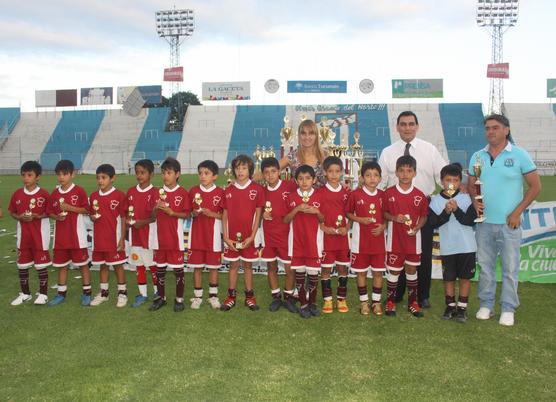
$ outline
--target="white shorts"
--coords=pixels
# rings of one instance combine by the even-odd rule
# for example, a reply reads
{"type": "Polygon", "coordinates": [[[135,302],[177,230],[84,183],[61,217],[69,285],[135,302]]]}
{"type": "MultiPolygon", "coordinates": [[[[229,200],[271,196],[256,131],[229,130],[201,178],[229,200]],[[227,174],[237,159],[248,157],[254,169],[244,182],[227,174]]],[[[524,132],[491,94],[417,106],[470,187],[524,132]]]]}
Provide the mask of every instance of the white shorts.
{"type": "Polygon", "coordinates": [[[153,260],[153,251],[148,249],[143,248],[138,246],[132,246],[129,253],[128,262],[130,265],[137,266],[141,266],[150,267],[156,265],[153,260]]]}

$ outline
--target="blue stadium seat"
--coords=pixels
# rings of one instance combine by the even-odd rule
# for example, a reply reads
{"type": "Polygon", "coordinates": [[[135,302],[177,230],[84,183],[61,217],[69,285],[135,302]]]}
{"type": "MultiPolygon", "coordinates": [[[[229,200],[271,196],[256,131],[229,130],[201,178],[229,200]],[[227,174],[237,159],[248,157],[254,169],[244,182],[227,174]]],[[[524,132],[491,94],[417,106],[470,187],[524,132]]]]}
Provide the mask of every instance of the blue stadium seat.
{"type": "Polygon", "coordinates": [[[10,135],[20,118],[20,114],[21,112],[19,107],[15,108],[0,108],[0,136],[4,131],[6,135],[10,135]]]}
{"type": "Polygon", "coordinates": [[[170,108],[166,107],[152,108],[148,109],[148,115],[136,145],[134,152],[134,158],[137,159],[147,158],[156,161],[162,161],[168,156],[176,157],[182,138],[182,132],[171,132],[165,131],[170,114],[170,108]]]}

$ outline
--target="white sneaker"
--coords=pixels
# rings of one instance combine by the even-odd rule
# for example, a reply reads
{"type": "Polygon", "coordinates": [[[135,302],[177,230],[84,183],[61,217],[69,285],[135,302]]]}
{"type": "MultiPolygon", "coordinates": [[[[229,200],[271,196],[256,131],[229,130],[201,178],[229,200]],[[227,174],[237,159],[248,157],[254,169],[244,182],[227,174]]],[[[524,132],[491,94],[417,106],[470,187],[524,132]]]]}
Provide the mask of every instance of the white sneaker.
{"type": "Polygon", "coordinates": [[[218,297],[209,297],[209,299],[208,299],[210,304],[213,309],[220,309],[221,305],[220,301],[219,301],[218,297]]]}
{"type": "Polygon", "coordinates": [[[191,309],[200,309],[200,307],[202,303],[202,298],[199,298],[195,297],[190,299],[191,305],[191,309]]]}
{"type": "Polygon", "coordinates": [[[35,305],[44,305],[48,302],[48,298],[47,295],[39,293],[39,294],[36,298],[34,302],[35,305]]]}
{"type": "Polygon", "coordinates": [[[105,302],[109,299],[108,296],[102,296],[101,292],[100,294],[99,292],[93,299],[90,304],[90,306],[97,306],[105,302]]]}
{"type": "Polygon", "coordinates": [[[490,319],[493,315],[493,312],[489,309],[485,307],[481,307],[477,312],[476,314],[476,318],[479,320],[486,320],[490,319]]]}
{"type": "Polygon", "coordinates": [[[12,306],[17,306],[23,304],[23,303],[32,299],[32,296],[29,294],[25,294],[20,292],[19,294],[11,303],[12,306]]]}
{"type": "Polygon", "coordinates": [[[123,294],[118,294],[117,302],[116,306],[119,308],[125,307],[127,303],[128,299],[127,295],[123,294]]]}
{"type": "Polygon", "coordinates": [[[514,313],[512,312],[502,312],[500,317],[499,322],[500,325],[509,326],[513,326],[514,324],[514,313]]]}

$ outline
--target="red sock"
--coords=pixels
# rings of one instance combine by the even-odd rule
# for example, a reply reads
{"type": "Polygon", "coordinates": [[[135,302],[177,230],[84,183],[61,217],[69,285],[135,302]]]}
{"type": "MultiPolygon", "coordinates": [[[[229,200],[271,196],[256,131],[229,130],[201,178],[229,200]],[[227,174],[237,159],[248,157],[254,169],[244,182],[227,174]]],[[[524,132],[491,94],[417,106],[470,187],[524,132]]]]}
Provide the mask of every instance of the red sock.
{"type": "Polygon", "coordinates": [[[160,297],[164,299],[165,297],[165,282],[166,266],[162,267],[157,267],[157,292],[159,296],[160,297]]]}
{"type": "Polygon", "coordinates": [[[322,279],[321,282],[322,291],[322,295],[323,299],[327,299],[331,300],[332,298],[331,280],[329,279],[322,279]]]}
{"type": "Polygon", "coordinates": [[[146,280],[146,270],[145,266],[137,266],[136,269],[136,276],[138,285],[146,285],[147,281],[146,280]]]}
{"type": "Polygon", "coordinates": [[[150,266],[149,268],[151,275],[153,285],[156,286],[157,282],[157,269],[156,265],[152,265],[154,266],[150,266]]]}
{"type": "Polygon", "coordinates": [[[301,272],[297,271],[295,273],[296,283],[296,287],[297,287],[300,304],[303,307],[307,305],[307,296],[305,286],[305,272],[301,272]]]}
{"type": "Polygon", "coordinates": [[[339,275],[338,280],[337,299],[345,299],[347,295],[347,289],[348,277],[346,276],[340,276],[339,275]]]}
{"type": "Polygon", "coordinates": [[[38,271],[39,283],[39,293],[42,294],[47,295],[48,291],[48,270],[45,268],[41,269],[36,271],[38,271]]]}
{"type": "Polygon", "coordinates": [[[309,281],[308,289],[309,295],[309,304],[315,304],[316,302],[317,293],[318,287],[318,275],[314,274],[310,274],[308,275],[309,281]]]}
{"type": "Polygon", "coordinates": [[[20,286],[21,290],[22,293],[28,295],[30,294],[29,283],[29,270],[27,269],[18,269],[20,286]]]}
{"type": "Polygon", "coordinates": [[[184,269],[182,268],[175,268],[174,271],[175,276],[176,280],[176,298],[179,299],[183,299],[184,293],[184,269]]]}

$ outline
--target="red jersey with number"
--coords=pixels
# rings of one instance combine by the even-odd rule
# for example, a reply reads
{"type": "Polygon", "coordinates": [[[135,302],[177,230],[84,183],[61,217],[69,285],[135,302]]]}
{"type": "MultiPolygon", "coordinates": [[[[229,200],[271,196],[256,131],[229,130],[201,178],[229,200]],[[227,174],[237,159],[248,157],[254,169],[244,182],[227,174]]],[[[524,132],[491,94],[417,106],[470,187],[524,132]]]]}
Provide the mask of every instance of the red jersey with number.
{"type": "Polygon", "coordinates": [[[384,223],[383,214],[383,209],[385,198],[385,193],[377,188],[374,192],[370,192],[367,188],[363,187],[355,190],[351,193],[347,204],[346,211],[351,213],[358,217],[372,217],[377,221],[368,225],[364,225],[354,221],[352,227],[351,251],[355,253],[368,254],[385,254],[385,238],[384,231],[378,236],[373,236],[372,231],[376,226],[384,223]]]}
{"type": "MultiPolygon", "coordinates": [[[[201,250],[214,252],[218,252],[222,251],[222,241],[221,237],[222,231],[222,220],[200,214],[193,218],[189,234],[188,247],[191,250],[201,250]]],[[[206,188],[201,185],[196,185],[189,190],[190,198],[190,208],[192,211],[200,208],[207,209],[215,213],[222,213],[223,210],[224,190],[216,185],[206,188]]]]}
{"type": "Polygon", "coordinates": [[[297,190],[297,185],[291,181],[284,181],[280,180],[274,188],[267,186],[264,191],[265,205],[265,210],[268,204],[272,210],[271,212],[272,220],[262,220],[262,246],[280,248],[286,248],[288,245],[288,238],[290,225],[283,222],[283,217],[288,214],[287,199],[288,195],[297,190]]]}
{"type": "Polygon", "coordinates": [[[258,184],[250,180],[242,186],[236,183],[229,186],[225,191],[225,195],[223,207],[227,212],[227,224],[228,236],[232,241],[236,241],[238,232],[240,233],[243,241],[252,234],[254,221],[256,217],[256,209],[264,207],[264,189],[258,184]]]}
{"type": "MultiPolygon", "coordinates": [[[[50,221],[48,217],[40,219],[34,219],[28,222],[17,221],[16,237],[18,249],[29,249],[46,251],[49,249],[50,237],[50,221]]],[[[47,191],[37,186],[34,190],[29,191],[24,188],[17,189],[12,196],[8,209],[12,213],[19,215],[29,211],[35,214],[46,214],[50,196],[47,191]]]]}
{"type": "Polygon", "coordinates": [[[400,214],[409,216],[411,220],[411,225],[388,221],[387,250],[395,253],[414,254],[421,254],[421,235],[419,230],[413,237],[407,233],[409,229],[414,227],[418,224],[419,220],[428,216],[428,200],[424,193],[413,186],[406,191],[402,190],[398,184],[387,189],[385,193],[385,211],[394,216],[400,214]]]}
{"type": "MultiPolygon", "coordinates": [[[[298,212],[290,223],[290,229],[288,239],[288,254],[290,257],[321,258],[323,250],[323,232],[320,228],[320,224],[316,214],[310,214],[302,212],[298,212]]],[[[308,200],[303,201],[303,195],[300,189],[289,194],[287,201],[288,213],[300,204],[304,203],[319,209],[322,207],[321,193],[312,188],[308,193],[308,200]]]]}
{"type": "Polygon", "coordinates": [[[93,234],[92,251],[112,252],[117,250],[118,243],[122,234],[122,222],[125,218],[127,209],[127,202],[126,195],[121,191],[114,187],[104,193],[99,190],[92,193],[89,201],[91,214],[99,213],[100,217],[93,223],[93,234]],[[99,208],[97,212],[94,208],[95,200],[99,208]]]}
{"type": "MultiPolygon", "coordinates": [[[[184,223],[185,219],[169,215],[162,211],[158,210],[156,214],[156,220],[155,225],[149,236],[149,248],[156,250],[178,250],[182,251],[185,249],[184,240],[184,223]]],[[[151,207],[154,208],[158,200],[165,201],[174,212],[190,214],[190,206],[189,195],[186,189],[178,185],[172,189],[163,185],[163,189],[166,198],[161,200],[160,189],[151,207]]]]}
{"type": "MultiPolygon", "coordinates": [[[[319,191],[322,201],[322,205],[320,209],[324,216],[325,220],[324,225],[328,227],[336,228],[345,227],[347,226],[347,220],[345,216],[345,211],[349,194],[349,192],[341,184],[335,189],[327,183],[316,191],[319,191]]],[[[335,235],[331,235],[324,233],[324,250],[336,251],[337,250],[349,250],[349,240],[348,236],[335,235]]]]}
{"type": "MultiPolygon", "coordinates": [[[[86,215],[68,211],[64,221],[55,221],[54,240],[54,249],[82,249],[88,247],[86,225],[86,215]]],[[[79,208],[84,208],[89,212],[89,204],[87,195],[84,189],[73,182],[65,192],[59,185],[51,194],[51,201],[49,205],[48,213],[54,215],[59,215],[62,211],[60,205],[63,203],[79,208]]]]}
{"type": "MultiPolygon", "coordinates": [[[[129,188],[127,192],[127,204],[128,210],[126,216],[129,216],[129,207],[132,206],[134,215],[132,220],[141,220],[150,219],[152,212],[153,202],[158,196],[158,189],[152,185],[150,185],[143,189],[138,185],[129,188]]],[[[150,223],[138,229],[132,226],[128,229],[129,238],[128,240],[131,246],[141,247],[148,250],[149,244],[149,232],[155,227],[154,223],[150,223]]]]}

